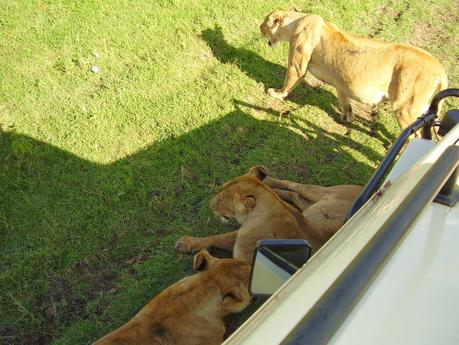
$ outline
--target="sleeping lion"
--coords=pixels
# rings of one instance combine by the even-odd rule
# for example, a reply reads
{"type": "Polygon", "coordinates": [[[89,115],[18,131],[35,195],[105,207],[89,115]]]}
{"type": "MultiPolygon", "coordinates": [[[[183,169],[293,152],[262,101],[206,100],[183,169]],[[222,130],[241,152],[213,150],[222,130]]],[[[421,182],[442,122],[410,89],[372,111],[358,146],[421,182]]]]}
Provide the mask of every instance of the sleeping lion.
{"type": "Polygon", "coordinates": [[[213,212],[223,220],[236,219],[241,225],[240,230],[200,238],[188,236],[180,238],[176,243],[176,249],[185,253],[195,252],[207,248],[217,248],[232,251],[234,258],[252,262],[253,254],[258,241],[262,239],[304,239],[308,241],[314,254],[343,225],[346,216],[354,201],[362,190],[362,186],[354,185],[340,185],[328,187],[296,183],[291,181],[276,179],[268,176],[266,170],[262,167],[257,166],[251,168],[247,174],[233,179],[225,183],[216,195],[211,199],[210,206],[213,212]]]}
{"type": "Polygon", "coordinates": [[[180,345],[217,345],[222,343],[225,332],[225,325],[223,319],[226,315],[242,311],[249,303],[251,298],[248,291],[248,284],[250,272],[250,265],[244,261],[231,259],[218,259],[213,257],[206,251],[201,251],[195,255],[193,262],[193,269],[199,273],[187,277],[172,285],[157,295],[130,320],[126,323],[97,341],[92,345],[165,345],[169,344],[180,345]]]}

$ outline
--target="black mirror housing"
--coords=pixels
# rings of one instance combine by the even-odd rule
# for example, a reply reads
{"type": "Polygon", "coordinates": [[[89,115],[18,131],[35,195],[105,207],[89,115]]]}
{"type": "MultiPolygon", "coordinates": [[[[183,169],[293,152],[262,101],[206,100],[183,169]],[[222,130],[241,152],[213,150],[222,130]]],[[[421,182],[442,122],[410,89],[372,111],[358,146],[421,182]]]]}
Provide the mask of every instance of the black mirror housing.
{"type": "Polygon", "coordinates": [[[268,297],[276,291],[300,268],[307,262],[311,255],[311,247],[307,241],[294,239],[285,239],[281,240],[260,240],[257,244],[252,263],[249,287],[249,291],[253,297],[268,297]]]}

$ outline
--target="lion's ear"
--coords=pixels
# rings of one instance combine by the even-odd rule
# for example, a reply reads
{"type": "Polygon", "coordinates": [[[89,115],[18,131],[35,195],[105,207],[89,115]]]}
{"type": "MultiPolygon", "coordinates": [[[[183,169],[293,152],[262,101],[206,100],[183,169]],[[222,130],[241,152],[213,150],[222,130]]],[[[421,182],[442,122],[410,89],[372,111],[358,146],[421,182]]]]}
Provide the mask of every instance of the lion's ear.
{"type": "Polygon", "coordinates": [[[210,255],[210,253],[206,250],[202,250],[196,254],[193,259],[193,269],[196,271],[204,271],[208,270],[217,259],[216,259],[210,255]]]}
{"type": "Polygon", "coordinates": [[[256,200],[254,196],[250,195],[245,195],[247,196],[237,196],[237,198],[236,209],[237,213],[242,214],[246,213],[252,210],[256,205],[256,200]]]}
{"type": "Polygon", "coordinates": [[[261,181],[267,177],[267,170],[265,167],[261,166],[254,166],[253,168],[252,166],[247,174],[249,176],[250,176],[254,177],[261,181]]]}
{"type": "Polygon", "coordinates": [[[283,20],[283,15],[279,13],[273,13],[272,16],[272,26],[276,26],[281,24],[283,20]]]}
{"type": "Polygon", "coordinates": [[[288,11],[302,12],[298,7],[294,6],[293,6],[289,8],[288,11]]]}
{"type": "Polygon", "coordinates": [[[232,286],[229,290],[224,296],[222,306],[224,315],[230,313],[234,313],[242,311],[249,304],[250,300],[250,295],[247,288],[244,284],[240,283],[239,284],[232,286]]]}

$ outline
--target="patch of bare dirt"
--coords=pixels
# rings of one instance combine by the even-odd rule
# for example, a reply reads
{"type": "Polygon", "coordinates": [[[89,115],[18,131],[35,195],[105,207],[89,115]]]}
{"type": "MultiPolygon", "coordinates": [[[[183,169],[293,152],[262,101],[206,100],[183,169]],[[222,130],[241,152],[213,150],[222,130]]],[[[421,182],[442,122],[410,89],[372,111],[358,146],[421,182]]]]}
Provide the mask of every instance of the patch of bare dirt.
{"type": "Polygon", "coordinates": [[[378,19],[374,26],[372,31],[368,35],[369,38],[375,38],[383,31],[385,26],[388,19],[396,22],[400,21],[401,18],[404,13],[409,10],[410,6],[410,2],[405,2],[405,6],[402,10],[398,11],[393,8],[393,4],[390,0],[386,5],[380,5],[378,19]]]}
{"type": "MultiPolygon", "coordinates": [[[[72,270],[66,275],[61,276],[52,281],[48,286],[46,291],[42,296],[38,302],[42,317],[46,323],[48,333],[44,336],[31,334],[27,339],[26,343],[30,345],[43,345],[50,344],[52,340],[58,333],[59,328],[64,324],[74,321],[78,316],[83,316],[86,305],[88,301],[102,295],[113,288],[116,275],[106,268],[98,264],[90,264],[87,260],[82,260],[75,263],[72,270]],[[71,280],[80,282],[89,287],[88,291],[77,291],[69,277],[74,278],[71,280]]],[[[9,344],[21,344],[18,338],[10,338],[13,340],[9,344]]]]}
{"type": "Polygon", "coordinates": [[[443,45],[451,43],[451,38],[448,33],[428,23],[422,22],[415,25],[417,26],[413,28],[413,32],[408,41],[408,43],[418,47],[425,47],[430,44],[438,45],[443,45]]]}
{"type": "Polygon", "coordinates": [[[378,108],[378,106],[376,105],[365,104],[360,102],[355,101],[351,101],[352,105],[353,113],[358,116],[370,122],[374,121],[375,118],[377,114],[378,108]]]}

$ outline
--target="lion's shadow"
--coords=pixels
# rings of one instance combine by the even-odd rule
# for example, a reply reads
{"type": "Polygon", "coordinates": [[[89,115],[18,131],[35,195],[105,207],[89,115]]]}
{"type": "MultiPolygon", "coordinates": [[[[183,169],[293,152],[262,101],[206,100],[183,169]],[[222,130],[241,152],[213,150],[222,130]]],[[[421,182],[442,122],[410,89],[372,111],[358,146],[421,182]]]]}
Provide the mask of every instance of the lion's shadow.
{"type": "MultiPolygon", "coordinates": [[[[221,27],[204,29],[201,34],[202,39],[207,43],[213,54],[222,64],[234,64],[242,71],[251,78],[256,81],[263,84],[265,88],[272,87],[279,87],[283,84],[286,68],[278,64],[268,61],[253,51],[243,48],[236,48],[230,45],[225,39],[221,27]]],[[[301,106],[309,105],[319,108],[325,112],[337,123],[342,123],[338,100],[334,94],[323,88],[317,87],[313,87],[304,81],[300,87],[296,87],[289,95],[287,99],[301,106]]],[[[395,136],[384,128],[384,126],[379,126],[374,120],[368,119],[355,113],[355,121],[362,121],[365,125],[365,129],[352,123],[345,126],[371,136],[376,136],[387,148],[395,140],[395,136]]]]}
{"type": "MultiPolygon", "coordinates": [[[[203,31],[201,36],[210,48],[214,56],[221,62],[225,64],[234,64],[252,79],[262,84],[266,87],[281,87],[283,83],[286,68],[278,64],[270,62],[254,52],[244,48],[236,48],[230,45],[225,39],[221,27],[216,27],[213,29],[210,28],[203,31]]],[[[322,88],[314,88],[305,82],[302,87],[298,87],[293,90],[288,97],[289,100],[301,106],[309,105],[318,107],[331,116],[335,121],[339,121],[341,115],[337,112],[338,106],[338,102],[336,96],[332,93],[322,88]]]]}

